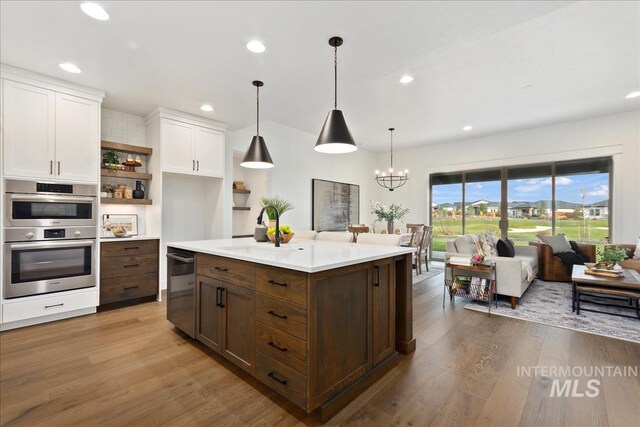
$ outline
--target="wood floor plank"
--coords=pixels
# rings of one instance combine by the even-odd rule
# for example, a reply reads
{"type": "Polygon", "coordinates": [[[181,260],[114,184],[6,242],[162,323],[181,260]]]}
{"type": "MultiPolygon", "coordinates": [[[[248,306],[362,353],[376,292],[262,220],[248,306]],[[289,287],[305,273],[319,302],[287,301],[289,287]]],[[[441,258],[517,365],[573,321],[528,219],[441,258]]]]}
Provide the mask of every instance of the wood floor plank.
{"type": "MultiPolygon", "coordinates": [[[[196,341],[187,339],[167,322],[165,302],[154,302],[0,333],[0,426],[102,425],[171,426],[319,426],[320,422],[196,341]]],[[[627,342],[466,310],[462,299],[442,307],[442,279],[441,275],[421,282],[414,287],[414,332],[418,345],[414,354],[401,357],[396,366],[329,421],[326,425],[405,425],[420,426],[435,425],[515,426],[588,425],[635,426],[640,418],[640,377],[603,377],[600,396],[593,398],[549,398],[551,378],[517,375],[517,366],[594,364],[637,367],[640,363],[640,344],[627,342]]]]}

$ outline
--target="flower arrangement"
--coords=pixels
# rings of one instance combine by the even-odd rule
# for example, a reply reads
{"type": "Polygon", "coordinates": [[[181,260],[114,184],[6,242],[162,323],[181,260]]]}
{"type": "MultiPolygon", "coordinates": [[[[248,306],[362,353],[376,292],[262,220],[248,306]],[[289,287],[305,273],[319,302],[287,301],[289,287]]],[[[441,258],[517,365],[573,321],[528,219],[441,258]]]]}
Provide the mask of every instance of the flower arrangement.
{"type": "Polygon", "coordinates": [[[475,265],[480,264],[482,264],[484,261],[485,257],[479,253],[476,253],[472,255],[471,259],[471,263],[475,265]]]}
{"type": "Polygon", "coordinates": [[[406,214],[410,212],[409,208],[404,208],[399,204],[392,204],[388,206],[384,205],[379,202],[372,202],[371,213],[376,216],[376,221],[381,221],[392,222],[396,220],[402,220],[406,214]]]}

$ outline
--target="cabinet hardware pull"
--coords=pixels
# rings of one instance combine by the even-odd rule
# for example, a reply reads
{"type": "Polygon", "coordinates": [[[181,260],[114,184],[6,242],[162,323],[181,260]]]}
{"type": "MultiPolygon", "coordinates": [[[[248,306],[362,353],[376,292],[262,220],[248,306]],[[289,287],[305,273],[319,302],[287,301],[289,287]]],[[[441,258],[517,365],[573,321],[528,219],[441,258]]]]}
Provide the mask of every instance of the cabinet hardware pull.
{"type": "Polygon", "coordinates": [[[59,303],[57,304],[49,305],[45,305],[44,309],[50,308],[62,306],[65,304],[63,303],[59,303]]]}
{"type": "Polygon", "coordinates": [[[195,160],[192,160],[192,170],[195,170],[195,160]]]}
{"type": "Polygon", "coordinates": [[[136,263],[137,264],[126,264],[122,266],[125,268],[133,267],[137,267],[140,265],[136,263]]]}
{"type": "Polygon", "coordinates": [[[125,290],[137,289],[138,288],[137,284],[136,286],[124,287],[124,291],[125,290]]]}
{"type": "Polygon", "coordinates": [[[374,282],[374,286],[379,287],[380,285],[380,270],[379,266],[374,266],[375,271],[376,269],[376,274],[377,278],[375,284],[374,282]]]}
{"type": "Polygon", "coordinates": [[[269,280],[268,283],[271,284],[279,286],[286,287],[287,285],[287,283],[280,283],[273,280],[269,280]]]}
{"type": "Polygon", "coordinates": [[[272,310],[269,310],[268,313],[269,314],[273,316],[277,317],[281,319],[286,319],[289,317],[286,315],[280,315],[276,313],[272,310]]]}
{"type": "MultiPolygon", "coordinates": [[[[222,288],[221,287],[217,287],[216,290],[216,307],[220,307],[221,304],[220,299],[220,292],[222,288]]],[[[201,281],[200,283],[202,283],[201,281]]]]}
{"type": "Polygon", "coordinates": [[[196,163],[196,171],[199,171],[199,160],[197,160],[196,163]]]}
{"type": "Polygon", "coordinates": [[[60,175],[61,171],[61,163],[62,162],[58,161],[57,164],[58,175],[60,175]]]}
{"type": "Polygon", "coordinates": [[[53,160],[51,160],[50,163],[50,175],[53,175],[53,160]]]}
{"type": "Polygon", "coordinates": [[[282,352],[286,352],[289,350],[286,348],[282,348],[276,345],[271,341],[270,341],[266,344],[282,352]]]}
{"type": "Polygon", "coordinates": [[[136,250],[140,248],[138,247],[128,247],[124,248],[124,250],[136,250]]]}
{"type": "Polygon", "coordinates": [[[226,289],[222,287],[220,287],[220,303],[219,307],[224,308],[225,308],[225,304],[223,302],[223,293],[226,289]]]}
{"type": "Polygon", "coordinates": [[[287,385],[287,380],[282,380],[276,377],[274,372],[269,372],[268,375],[271,378],[283,385],[287,385]]]}
{"type": "Polygon", "coordinates": [[[218,271],[227,272],[228,270],[227,268],[219,267],[214,267],[214,269],[218,271]]]}

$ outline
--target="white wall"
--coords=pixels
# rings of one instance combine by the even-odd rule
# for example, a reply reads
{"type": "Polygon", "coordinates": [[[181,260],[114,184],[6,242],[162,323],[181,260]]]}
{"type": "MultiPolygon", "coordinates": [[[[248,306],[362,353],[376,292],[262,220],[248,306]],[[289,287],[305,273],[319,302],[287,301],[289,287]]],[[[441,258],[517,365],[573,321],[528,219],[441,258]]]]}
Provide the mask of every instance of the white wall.
{"type": "MultiPolygon", "coordinates": [[[[232,235],[253,235],[256,225],[256,219],[261,208],[259,201],[262,196],[268,193],[268,172],[263,169],[252,169],[240,167],[240,165],[245,153],[238,151],[234,151],[233,156],[233,181],[245,181],[246,188],[250,190],[251,194],[233,194],[233,198],[234,206],[244,206],[252,208],[248,211],[244,210],[233,210],[232,223],[232,235]]],[[[264,221],[268,220],[265,216],[264,221]]]]}
{"type": "MultiPolygon", "coordinates": [[[[412,210],[405,218],[405,222],[427,222],[429,213],[428,177],[430,173],[455,171],[605,156],[612,156],[614,163],[612,205],[613,236],[612,241],[616,243],[633,243],[640,234],[640,112],[638,110],[519,131],[425,146],[418,148],[394,151],[394,165],[398,168],[409,168],[411,179],[403,188],[390,193],[381,188],[376,196],[385,203],[397,202],[412,210]]],[[[388,168],[389,159],[387,153],[378,155],[376,168],[388,168]]]]}
{"type": "MultiPolygon", "coordinates": [[[[271,121],[267,121],[260,124],[261,133],[268,147],[275,166],[267,172],[267,188],[269,196],[279,195],[288,199],[295,205],[295,209],[284,214],[281,222],[291,226],[295,233],[295,229],[311,229],[312,195],[312,178],[356,184],[360,186],[360,223],[371,223],[370,200],[375,198],[377,185],[373,179],[373,173],[376,154],[360,149],[353,153],[337,155],[323,154],[315,151],[314,146],[318,135],[304,132],[271,121]]],[[[226,158],[227,183],[233,182],[233,151],[246,152],[256,127],[252,125],[239,131],[227,133],[226,158]]],[[[228,226],[227,224],[225,237],[231,237],[231,217],[232,195],[230,190],[226,201],[228,226]]],[[[263,195],[256,195],[258,199],[263,195]]]]}

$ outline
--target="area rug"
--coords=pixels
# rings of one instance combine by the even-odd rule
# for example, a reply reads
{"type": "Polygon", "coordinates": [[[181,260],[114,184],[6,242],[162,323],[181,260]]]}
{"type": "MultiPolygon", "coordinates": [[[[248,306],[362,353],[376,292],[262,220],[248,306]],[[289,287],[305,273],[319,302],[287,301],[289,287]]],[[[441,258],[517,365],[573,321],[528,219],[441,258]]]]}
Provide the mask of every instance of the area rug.
{"type": "MultiPolygon", "coordinates": [[[[500,299],[497,308],[493,305],[491,309],[492,314],[540,323],[547,325],[626,340],[640,343],[640,320],[586,311],[582,311],[579,316],[572,312],[571,303],[571,296],[572,288],[570,283],[540,281],[536,279],[529,287],[519,302],[516,309],[512,310],[509,301],[500,299]]],[[[635,311],[618,309],[611,307],[605,307],[581,302],[581,307],[622,313],[629,315],[635,315],[635,311]]],[[[465,305],[466,309],[484,312],[489,311],[486,303],[472,301],[465,305]]]]}
{"type": "Polygon", "coordinates": [[[417,276],[415,268],[412,271],[413,278],[412,283],[415,284],[421,281],[435,276],[444,272],[444,270],[440,263],[429,263],[429,270],[428,272],[424,263],[422,266],[422,274],[418,275],[417,276]]]}

